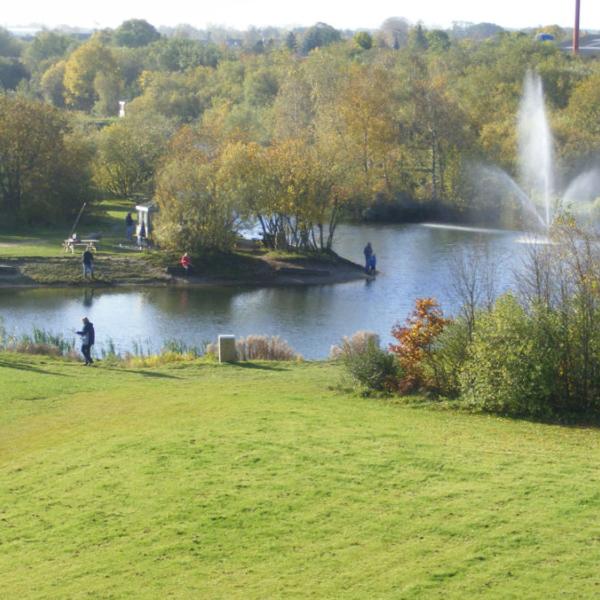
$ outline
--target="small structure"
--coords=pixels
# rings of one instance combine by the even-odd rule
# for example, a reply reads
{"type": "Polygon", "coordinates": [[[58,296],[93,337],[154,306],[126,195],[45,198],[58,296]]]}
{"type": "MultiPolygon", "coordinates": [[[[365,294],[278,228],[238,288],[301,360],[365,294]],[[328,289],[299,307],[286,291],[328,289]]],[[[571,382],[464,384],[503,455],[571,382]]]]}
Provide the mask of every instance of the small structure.
{"type": "Polygon", "coordinates": [[[219,363],[228,362],[237,362],[237,353],[235,343],[235,335],[219,335],[218,340],[219,363]]]}
{"type": "Polygon", "coordinates": [[[153,228],[152,219],[152,215],[158,211],[158,207],[154,201],[149,202],[136,205],[138,228],[143,224],[145,232],[145,238],[151,241],[153,228]]]}
{"type": "Polygon", "coordinates": [[[125,117],[125,112],[126,102],[127,101],[121,100],[117,103],[119,103],[119,115],[118,113],[119,118],[121,118],[125,117]]]}

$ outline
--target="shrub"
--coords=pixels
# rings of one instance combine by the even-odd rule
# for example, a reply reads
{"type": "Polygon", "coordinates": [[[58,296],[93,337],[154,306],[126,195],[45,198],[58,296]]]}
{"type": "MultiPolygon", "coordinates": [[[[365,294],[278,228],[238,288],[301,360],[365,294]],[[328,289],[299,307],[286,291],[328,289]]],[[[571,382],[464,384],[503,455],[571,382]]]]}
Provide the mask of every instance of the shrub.
{"type": "Polygon", "coordinates": [[[506,294],[499,299],[491,312],[483,314],[478,319],[468,357],[460,375],[461,391],[466,402],[484,410],[508,414],[539,416],[551,416],[556,399],[556,356],[537,315],[527,313],[511,294],[506,294]]]}
{"type": "Polygon", "coordinates": [[[468,356],[468,350],[470,342],[470,324],[467,319],[461,318],[454,321],[448,322],[432,344],[432,349],[427,360],[422,363],[424,378],[432,387],[432,391],[447,397],[455,397],[459,395],[460,387],[459,374],[468,356]]]}
{"type": "MultiPolygon", "coordinates": [[[[302,359],[301,355],[296,353],[285,340],[283,340],[278,336],[250,335],[245,338],[236,339],[236,347],[237,357],[239,361],[260,360],[287,361],[298,360],[302,359]]],[[[218,343],[209,343],[206,347],[206,355],[213,357],[218,357],[218,343]]]]}
{"type": "Polygon", "coordinates": [[[340,345],[332,345],[330,351],[330,358],[334,360],[343,359],[349,356],[362,353],[366,351],[371,343],[372,343],[379,347],[380,343],[379,336],[375,333],[368,331],[358,331],[350,337],[344,336],[340,345]]]}
{"type": "Polygon", "coordinates": [[[252,360],[261,360],[290,361],[299,359],[302,357],[292,349],[286,341],[277,336],[250,335],[245,338],[236,339],[236,348],[238,359],[243,361],[252,360]]]}
{"type": "Polygon", "coordinates": [[[386,352],[379,347],[377,336],[365,337],[366,341],[361,347],[355,346],[340,355],[343,365],[354,380],[362,387],[368,390],[381,391],[391,391],[397,388],[399,369],[394,356],[386,352]]]}
{"type": "Polygon", "coordinates": [[[396,325],[392,330],[392,335],[399,343],[390,345],[390,349],[396,356],[404,375],[400,382],[399,389],[401,393],[406,393],[420,389],[435,389],[437,383],[429,377],[426,365],[430,361],[435,341],[449,321],[445,319],[437,301],[432,298],[420,298],[415,301],[415,309],[407,320],[405,326],[396,325]]]}

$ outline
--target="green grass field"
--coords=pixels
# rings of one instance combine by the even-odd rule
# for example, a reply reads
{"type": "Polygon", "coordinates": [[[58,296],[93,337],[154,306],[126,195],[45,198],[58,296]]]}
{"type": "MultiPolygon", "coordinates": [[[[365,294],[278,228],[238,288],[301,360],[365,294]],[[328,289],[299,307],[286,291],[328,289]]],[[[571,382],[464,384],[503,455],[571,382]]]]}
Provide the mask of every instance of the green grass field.
{"type": "Polygon", "coordinates": [[[198,361],[153,369],[128,369],[103,365],[93,368],[47,358],[1,354],[0,367],[0,596],[9,598],[596,598],[600,594],[600,431],[544,425],[357,397],[341,389],[342,370],[328,363],[263,363],[223,366],[198,361]]]}

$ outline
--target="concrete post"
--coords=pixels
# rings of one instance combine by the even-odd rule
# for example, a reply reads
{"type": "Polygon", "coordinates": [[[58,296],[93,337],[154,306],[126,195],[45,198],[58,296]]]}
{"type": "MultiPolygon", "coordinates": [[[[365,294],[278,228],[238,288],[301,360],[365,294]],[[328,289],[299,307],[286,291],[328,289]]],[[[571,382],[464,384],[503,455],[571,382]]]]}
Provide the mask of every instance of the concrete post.
{"type": "Polygon", "coordinates": [[[237,362],[237,354],[235,344],[235,335],[219,335],[218,339],[219,359],[219,363],[228,362],[237,362]]]}

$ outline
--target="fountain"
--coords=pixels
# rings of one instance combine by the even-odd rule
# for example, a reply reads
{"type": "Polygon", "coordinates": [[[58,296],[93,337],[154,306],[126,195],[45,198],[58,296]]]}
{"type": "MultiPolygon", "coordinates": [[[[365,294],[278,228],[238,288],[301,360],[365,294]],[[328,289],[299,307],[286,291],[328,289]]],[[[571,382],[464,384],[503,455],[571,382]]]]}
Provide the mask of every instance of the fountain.
{"type": "Polygon", "coordinates": [[[553,149],[553,139],[546,111],[541,77],[536,73],[528,72],[525,78],[523,95],[519,109],[517,130],[518,136],[519,166],[518,182],[498,167],[481,167],[478,174],[487,180],[486,193],[499,193],[503,202],[509,196],[516,199],[528,217],[528,226],[534,225],[546,232],[558,214],[567,210],[580,217],[591,211],[593,202],[600,194],[600,171],[593,169],[578,175],[562,192],[558,191],[555,180],[557,171],[553,149]]]}

